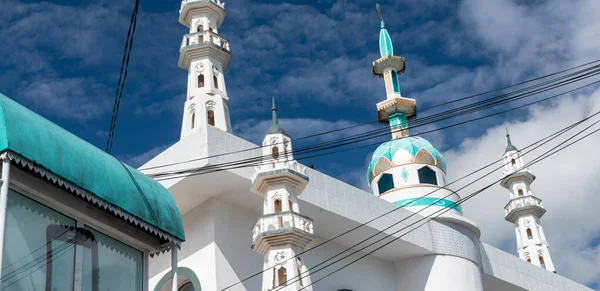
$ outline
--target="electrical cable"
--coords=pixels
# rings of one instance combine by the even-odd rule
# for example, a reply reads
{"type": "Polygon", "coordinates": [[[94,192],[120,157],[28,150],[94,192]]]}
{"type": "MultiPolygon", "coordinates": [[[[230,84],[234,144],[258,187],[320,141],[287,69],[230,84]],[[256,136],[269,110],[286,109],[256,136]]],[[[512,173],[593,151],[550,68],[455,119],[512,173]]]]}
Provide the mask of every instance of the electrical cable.
{"type": "MultiPolygon", "coordinates": [[[[527,149],[541,142],[541,144],[524,153],[523,156],[532,151],[538,148],[561,135],[567,131],[592,118],[600,114],[600,111],[572,124],[537,141],[521,149],[523,150],[527,149]]],[[[299,253],[293,257],[285,260],[284,262],[295,258],[334,240],[351,232],[369,224],[370,223],[391,213],[405,206],[400,206],[393,209],[368,221],[350,229],[310,248],[299,253]]],[[[450,183],[444,186],[447,187],[489,167],[503,160],[503,158],[492,162],[450,183]]],[[[222,290],[225,290],[261,274],[269,269],[266,269],[248,277],[222,290]]],[[[442,188],[439,188],[416,199],[417,200],[430,195],[440,190],[442,188]]],[[[477,180],[453,192],[457,192],[463,189],[481,179],[481,178],[477,180]]],[[[369,237],[369,239],[383,232],[392,226],[380,231],[376,234],[369,237]]],[[[484,176],[482,178],[497,170],[504,165],[494,169],[484,176]]],[[[367,240],[364,240],[355,245],[347,249],[350,249],[367,240]]],[[[332,259],[344,252],[339,253],[331,258],[332,259]]],[[[312,268],[319,266],[319,264],[312,268]]]]}
{"type": "MultiPolygon", "coordinates": [[[[600,62],[600,60],[596,60],[591,62],[550,74],[521,82],[516,84],[511,85],[501,88],[465,97],[455,100],[436,105],[425,109],[426,110],[436,107],[483,95],[493,92],[502,90],[520,85],[542,79],[572,70],[586,66],[593,63],[600,62]]],[[[179,162],[143,168],[138,169],[141,171],[153,169],[175,165],[185,163],[201,160],[244,152],[259,149],[265,146],[258,146],[250,148],[211,156],[194,159],[183,162],[179,162]]],[[[349,129],[358,127],[379,122],[380,121],[370,121],[362,123],[329,131],[319,133],[305,136],[304,137],[293,139],[296,141],[323,135],[331,133],[349,129]]],[[[505,96],[508,94],[503,94],[499,96],[505,96]]],[[[593,69],[592,68],[588,68],[587,70],[593,69]]],[[[586,71],[582,70],[581,72],[586,71]]]]}
{"type": "MultiPolygon", "coordinates": [[[[212,173],[216,172],[260,165],[265,163],[260,159],[253,163],[251,158],[244,160],[236,161],[192,169],[188,169],[180,171],[167,172],[151,176],[156,179],[154,180],[160,181],[179,178],[212,173]]],[[[594,82],[545,98],[532,102],[495,113],[446,126],[430,130],[412,136],[417,136],[450,128],[465,124],[471,122],[494,116],[542,102],[561,96],[592,85],[599,83],[600,81],[594,81],[594,82]]],[[[363,148],[379,144],[382,142],[376,142],[369,144],[347,148],[335,151],[318,154],[310,156],[295,158],[295,160],[300,160],[317,157],[325,155],[363,148]]],[[[355,143],[357,142],[351,142],[346,144],[343,143],[321,149],[318,149],[321,151],[327,149],[335,148],[355,143]]],[[[380,136],[388,135],[388,133],[383,134],[371,137],[369,139],[380,136]]]]}
{"type": "MultiPolygon", "coordinates": [[[[456,202],[452,203],[453,205],[439,210],[433,213],[441,212],[440,214],[432,218],[433,215],[426,216],[416,222],[410,224],[397,231],[358,250],[347,256],[327,265],[324,267],[312,273],[313,274],[352,255],[362,251],[366,248],[403,230],[414,225],[420,221],[427,220],[423,223],[415,227],[403,234],[367,253],[340,268],[339,268],[323,277],[300,289],[302,290],[332,275],[363,258],[384,247],[401,238],[408,233],[409,233],[433,219],[438,217],[456,206],[461,204],[496,184],[498,182],[504,179],[504,177],[497,180],[483,188],[463,198],[456,202]]],[[[600,131],[600,128],[595,130],[588,134],[564,146],[564,142],[568,141],[575,137],[599,122],[598,120],[592,125],[587,127],[581,131],[570,137],[562,143],[545,152],[532,161],[521,167],[516,171],[519,171],[545,159],[586,138],[599,131],[600,131]]]]}
{"type": "Polygon", "coordinates": [[[108,154],[112,154],[112,148],[114,140],[114,134],[122,95],[128,73],[128,68],[137,24],[137,16],[139,8],[139,0],[135,1],[134,9],[131,16],[129,29],[127,34],[126,41],[120,72],[118,83],[115,95],[109,130],[109,134],[107,139],[106,150],[108,154]]]}

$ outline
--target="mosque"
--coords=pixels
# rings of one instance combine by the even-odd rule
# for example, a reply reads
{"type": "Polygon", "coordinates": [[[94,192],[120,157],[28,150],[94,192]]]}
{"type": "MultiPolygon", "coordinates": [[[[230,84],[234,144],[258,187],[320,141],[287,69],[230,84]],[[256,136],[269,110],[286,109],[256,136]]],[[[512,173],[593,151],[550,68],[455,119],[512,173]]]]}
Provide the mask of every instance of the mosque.
{"type": "Polygon", "coordinates": [[[409,135],[408,122],[417,115],[416,100],[401,95],[399,75],[406,70],[404,58],[394,55],[392,42],[377,4],[380,21],[379,45],[381,57],[373,62],[373,75],[383,78],[386,94],[376,106],[379,122],[389,124],[392,139],[376,149],[366,171],[371,193],[363,191],[294,161],[293,139],[278,123],[276,105],[273,99],[272,122],[259,147],[232,133],[224,75],[230,60],[229,43],[217,32],[227,14],[220,0],[187,0],[182,2],[179,22],[190,29],[181,42],[179,66],[188,72],[187,98],[184,105],[180,140],[141,167],[141,171],[160,182],[172,195],[182,216],[186,239],[177,256],[177,281],[172,281],[172,257],[161,255],[150,261],[150,286],[156,290],[461,290],[590,290],[584,286],[556,274],[540,219],[545,212],[541,199],[533,195],[531,185],[536,176],[524,165],[520,152],[511,142],[507,132],[508,145],[503,155],[505,165],[501,185],[507,189],[506,220],[515,226],[518,258],[479,241],[481,231],[475,222],[463,216],[458,194],[446,186],[446,162],[442,154],[425,138],[409,135]],[[345,255],[364,246],[355,243],[381,231],[390,236],[391,244],[367,254],[381,242],[327,268],[321,262],[349,249],[345,255]],[[254,168],[239,168],[196,175],[188,169],[207,169],[224,163],[262,156],[263,162],[254,168]],[[428,216],[435,217],[412,231],[397,231],[428,216]],[[359,256],[364,257],[325,279],[318,280],[359,256]],[[360,228],[356,227],[383,214],[387,215],[360,228]],[[343,230],[355,229],[346,235],[337,237],[343,230]]]}
{"type": "Polygon", "coordinates": [[[527,167],[517,147],[507,138],[501,186],[508,190],[505,219],[515,227],[518,257],[480,241],[481,231],[475,222],[462,215],[459,196],[446,181],[447,167],[443,155],[425,138],[410,135],[408,122],[417,115],[416,101],[401,94],[399,75],[406,70],[404,58],[394,55],[392,43],[380,11],[379,59],[373,61],[373,74],[383,78],[386,94],[376,106],[379,122],[390,125],[391,139],[377,147],[365,172],[371,192],[364,191],[294,161],[293,139],[279,123],[277,109],[273,99],[272,122],[259,146],[232,134],[225,77],[231,55],[228,41],[218,33],[227,12],[221,0],[183,0],[178,21],[190,29],[181,41],[179,66],[188,72],[187,97],[184,104],[180,140],[136,170],[0,93],[0,159],[1,163],[0,210],[0,289],[9,291],[34,290],[239,291],[296,291],[300,290],[335,291],[407,290],[490,291],[577,291],[592,290],[556,273],[540,218],[546,213],[541,199],[533,195],[534,174],[527,167]],[[262,156],[257,167],[231,167],[223,170],[219,165],[262,156]],[[380,238],[385,240],[366,249],[364,245],[380,238]],[[379,234],[373,240],[357,245],[361,240],[379,234]]]}

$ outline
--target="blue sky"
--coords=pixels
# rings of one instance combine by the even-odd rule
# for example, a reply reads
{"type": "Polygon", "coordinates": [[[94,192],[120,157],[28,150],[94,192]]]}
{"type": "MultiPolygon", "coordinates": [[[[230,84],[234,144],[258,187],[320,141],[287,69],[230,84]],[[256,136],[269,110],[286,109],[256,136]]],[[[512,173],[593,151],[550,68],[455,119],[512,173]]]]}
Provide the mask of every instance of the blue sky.
{"type": "MultiPolygon", "coordinates": [[[[225,80],[230,100],[230,112],[235,133],[254,142],[260,141],[269,124],[271,96],[276,96],[281,123],[294,138],[376,119],[375,104],[385,98],[383,81],[372,76],[371,64],[378,56],[379,22],[373,1],[318,1],[308,4],[303,1],[271,2],[226,0],[227,17],[218,33],[230,40],[232,56],[225,80]]],[[[596,17],[600,7],[595,1],[475,1],[404,0],[380,2],[396,53],[405,57],[408,71],[400,77],[403,95],[416,99],[420,108],[491,89],[593,60],[600,56],[596,17]]],[[[125,37],[133,1],[50,1],[0,0],[0,39],[4,40],[0,50],[0,91],[102,149],[105,145],[125,37]]],[[[142,0],[128,77],[120,109],[113,154],[136,167],[178,140],[186,91],[186,72],[177,67],[180,41],[187,28],[178,23],[179,1],[142,0]]],[[[502,127],[510,126],[517,144],[525,144],[566,124],[555,116],[576,118],[595,106],[594,90],[566,99],[428,135],[428,139],[446,155],[455,178],[502,154],[504,139],[502,127]]],[[[560,228],[577,221],[585,212],[575,211],[567,218],[558,215],[560,209],[548,213],[547,221],[556,221],[556,246],[568,248],[580,261],[571,261],[567,254],[556,254],[558,269],[578,263],[583,271],[570,270],[566,275],[598,288],[600,273],[585,267],[600,264],[600,252],[594,232],[600,231],[600,223],[579,229],[577,242],[559,239],[560,228]]],[[[365,173],[372,148],[303,161],[315,164],[317,169],[362,188],[366,188],[365,173]]],[[[470,214],[483,228],[500,223],[505,227],[504,231],[484,235],[488,241],[510,252],[514,250],[512,229],[502,218],[502,209],[509,196],[499,188],[497,198],[475,202],[499,213],[491,220],[475,206],[470,214]]],[[[561,207],[560,193],[551,191],[558,186],[550,183],[557,173],[548,171],[539,189],[548,206],[561,207]]],[[[295,144],[295,148],[375,128],[369,126],[295,144]]],[[[600,185],[586,182],[579,191],[583,193],[600,185]]],[[[431,125],[427,129],[444,126],[459,119],[431,125]]],[[[581,163],[600,164],[581,156],[581,163]]],[[[434,112],[418,112],[422,117],[434,112]]]]}

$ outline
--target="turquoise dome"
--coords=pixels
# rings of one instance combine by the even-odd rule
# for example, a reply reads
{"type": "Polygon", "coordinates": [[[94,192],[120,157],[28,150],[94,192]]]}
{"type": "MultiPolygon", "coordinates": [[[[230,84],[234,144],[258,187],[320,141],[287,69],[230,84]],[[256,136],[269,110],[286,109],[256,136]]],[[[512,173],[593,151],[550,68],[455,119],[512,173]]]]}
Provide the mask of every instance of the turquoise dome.
{"type": "Polygon", "coordinates": [[[414,163],[421,164],[429,164],[437,167],[446,172],[446,162],[442,155],[430,142],[423,138],[419,137],[403,137],[405,138],[393,139],[384,143],[375,150],[368,168],[367,176],[369,185],[373,178],[382,172],[392,167],[401,165],[414,163]]]}

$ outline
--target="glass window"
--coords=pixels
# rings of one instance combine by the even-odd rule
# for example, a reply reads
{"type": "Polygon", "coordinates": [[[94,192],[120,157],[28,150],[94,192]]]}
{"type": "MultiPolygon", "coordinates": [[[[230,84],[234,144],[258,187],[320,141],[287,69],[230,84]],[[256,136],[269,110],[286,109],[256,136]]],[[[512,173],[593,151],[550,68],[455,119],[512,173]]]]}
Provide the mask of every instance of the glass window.
{"type": "Polygon", "coordinates": [[[391,73],[392,80],[394,92],[399,93],[400,93],[400,88],[398,80],[398,78],[397,74],[395,70],[392,70],[391,73]]]}
{"type": "Polygon", "coordinates": [[[143,253],[125,244],[107,236],[91,228],[86,227],[83,232],[83,244],[84,248],[83,255],[83,286],[82,290],[88,291],[105,290],[142,290],[142,275],[143,253]]]}
{"type": "Polygon", "coordinates": [[[383,174],[377,183],[378,185],[379,194],[381,194],[394,188],[393,176],[390,174],[383,174]]]}
{"type": "Polygon", "coordinates": [[[7,203],[5,234],[2,268],[2,290],[73,290],[73,280],[75,256],[75,237],[74,232],[76,221],[13,191],[9,191],[7,203]]]}
{"type": "Polygon", "coordinates": [[[419,180],[421,184],[429,184],[438,185],[435,171],[430,168],[426,166],[424,167],[419,169],[418,172],[419,180]]]}

